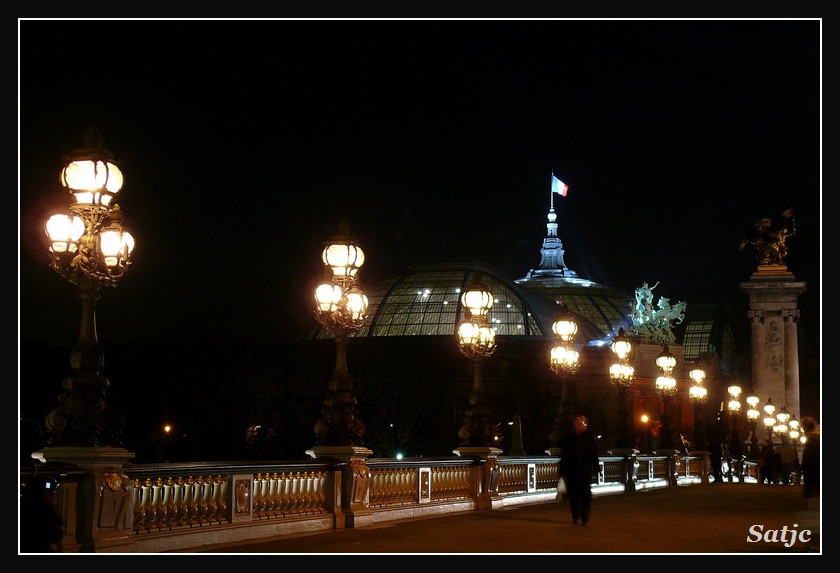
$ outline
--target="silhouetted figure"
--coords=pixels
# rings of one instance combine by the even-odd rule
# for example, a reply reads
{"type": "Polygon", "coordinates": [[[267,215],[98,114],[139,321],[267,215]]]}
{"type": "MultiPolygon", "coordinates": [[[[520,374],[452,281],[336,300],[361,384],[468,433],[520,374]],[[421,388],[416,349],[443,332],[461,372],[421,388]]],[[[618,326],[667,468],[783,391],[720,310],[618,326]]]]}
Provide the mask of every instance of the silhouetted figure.
{"type": "Polygon", "coordinates": [[[723,483],[722,462],[722,455],[721,441],[717,438],[713,438],[709,443],[709,452],[711,468],[711,473],[715,484],[716,483],[723,483]]]}
{"type": "Polygon", "coordinates": [[[785,443],[780,446],[777,451],[780,467],[780,480],[782,484],[787,485],[791,484],[791,477],[793,473],[797,456],[795,449],[791,444],[785,443]]]}
{"type": "Polygon", "coordinates": [[[581,522],[585,526],[589,521],[592,496],[591,485],[594,476],[600,472],[600,466],[595,438],[588,430],[588,419],[582,415],[575,415],[572,421],[573,431],[566,436],[561,445],[559,472],[560,476],[564,478],[567,489],[567,495],[573,523],[581,522]]]}
{"type": "Polygon", "coordinates": [[[760,477],[759,482],[763,484],[774,484],[777,482],[776,461],[775,451],[772,444],[769,439],[764,439],[761,446],[759,459],[760,467],[760,477]]]}
{"type": "Polygon", "coordinates": [[[58,496],[58,483],[54,480],[41,478],[33,476],[22,487],[20,502],[20,521],[19,528],[21,553],[52,553],[57,551],[57,544],[61,542],[63,535],[63,525],[62,520],[55,507],[58,496]]]}
{"type": "Polygon", "coordinates": [[[728,462],[730,465],[730,481],[734,481],[736,477],[738,481],[742,481],[742,470],[743,454],[740,436],[737,428],[733,428],[728,445],[728,462]]]}
{"type": "Polygon", "coordinates": [[[815,506],[819,508],[820,486],[820,432],[813,417],[805,417],[799,422],[807,439],[803,448],[802,461],[802,476],[804,487],[803,492],[804,498],[817,498],[815,506]]]}
{"type": "Polygon", "coordinates": [[[809,545],[812,550],[818,551],[820,547],[820,531],[821,527],[820,514],[820,480],[821,468],[820,445],[820,430],[813,417],[807,416],[800,419],[800,425],[807,439],[803,448],[801,468],[803,484],[803,493],[806,503],[806,510],[802,525],[812,531],[811,541],[809,545]]]}

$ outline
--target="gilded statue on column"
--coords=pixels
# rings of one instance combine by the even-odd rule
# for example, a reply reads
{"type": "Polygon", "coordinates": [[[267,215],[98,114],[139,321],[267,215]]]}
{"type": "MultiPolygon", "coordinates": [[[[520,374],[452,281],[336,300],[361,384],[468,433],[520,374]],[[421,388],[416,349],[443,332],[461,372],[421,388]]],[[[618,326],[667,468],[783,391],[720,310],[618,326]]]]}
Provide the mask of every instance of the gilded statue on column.
{"type": "Polygon", "coordinates": [[[743,250],[745,246],[750,244],[756,246],[756,254],[759,265],[771,265],[784,266],[787,254],[786,238],[795,235],[795,219],[792,207],[786,210],[775,218],[765,217],[758,220],[740,243],[739,250],[743,250]]]}

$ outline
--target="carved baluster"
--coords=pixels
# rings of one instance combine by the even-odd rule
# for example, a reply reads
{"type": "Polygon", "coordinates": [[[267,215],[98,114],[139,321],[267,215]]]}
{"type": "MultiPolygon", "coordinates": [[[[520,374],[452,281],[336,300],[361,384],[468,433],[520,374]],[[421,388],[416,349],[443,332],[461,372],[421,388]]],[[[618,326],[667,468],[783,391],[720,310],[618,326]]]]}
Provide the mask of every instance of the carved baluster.
{"type": "Polygon", "coordinates": [[[172,512],[171,516],[173,525],[180,525],[185,522],[186,508],[186,504],[184,500],[184,483],[183,478],[179,477],[173,480],[172,512]]]}
{"type": "Polygon", "coordinates": [[[290,489],[289,491],[290,483],[287,473],[283,472],[278,475],[278,486],[280,498],[278,506],[278,510],[281,515],[286,513],[289,511],[291,504],[290,489]]]}
{"type": "Polygon", "coordinates": [[[146,516],[147,520],[147,529],[158,527],[158,521],[161,509],[161,478],[156,478],[151,484],[151,494],[146,516]]]}
{"type": "Polygon", "coordinates": [[[196,481],[200,484],[199,493],[200,491],[199,504],[199,509],[198,520],[200,523],[204,523],[208,521],[208,517],[210,504],[209,495],[209,486],[208,479],[203,476],[199,476],[196,481]]]}
{"type": "Polygon", "coordinates": [[[134,530],[139,530],[144,528],[145,524],[145,512],[146,482],[140,482],[140,480],[135,480],[134,485],[134,494],[135,498],[134,513],[134,530]]]}
{"type": "Polygon", "coordinates": [[[162,527],[166,527],[171,526],[173,514],[172,510],[173,506],[172,501],[173,490],[171,477],[166,477],[162,482],[161,513],[159,517],[159,522],[162,527]]]}
{"type": "Polygon", "coordinates": [[[192,476],[189,476],[187,480],[188,491],[189,493],[188,513],[187,515],[189,524],[193,524],[198,523],[199,517],[200,499],[199,501],[200,489],[200,481],[192,476]]]}
{"type": "Polygon", "coordinates": [[[220,521],[227,521],[228,517],[227,513],[228,505],[227,501],[230,487],[230,481],[228,476],[221,476],[221,475],[216,478],[217,495],[215,497],[217,505],[217,516],[220,521]]]}

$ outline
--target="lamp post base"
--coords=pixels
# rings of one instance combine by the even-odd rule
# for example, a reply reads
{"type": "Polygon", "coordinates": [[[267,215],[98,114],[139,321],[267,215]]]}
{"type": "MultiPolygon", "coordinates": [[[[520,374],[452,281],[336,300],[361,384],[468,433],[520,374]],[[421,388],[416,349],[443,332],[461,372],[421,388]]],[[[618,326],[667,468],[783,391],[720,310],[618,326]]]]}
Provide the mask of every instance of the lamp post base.
{"type": "Polygon", "coordinates": [[[349,446],[316,446],[305,451],[311,458],[326,457],[332,458],[348,463],[341,471],[340,487],[336,487],[332,493],[335,507],[337,519],[343,519],[345,527],[354,528],[368,526],[374,523],[373,514],[369,506],[369,497],[371,473],[364,460],[374,452],[364,447],[348,445],[349,446]]]}

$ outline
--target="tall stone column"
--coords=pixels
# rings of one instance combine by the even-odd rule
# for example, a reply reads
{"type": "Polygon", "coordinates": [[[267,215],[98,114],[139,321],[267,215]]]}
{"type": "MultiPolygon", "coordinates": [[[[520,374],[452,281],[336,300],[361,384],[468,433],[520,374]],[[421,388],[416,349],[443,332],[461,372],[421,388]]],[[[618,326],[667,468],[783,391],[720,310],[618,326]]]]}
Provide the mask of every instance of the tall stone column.
{"type": "MultiPolygon", "coordinates": [[[[747,313],[751,328],[751,349],[761,348],[764,340],[764,329],[765,311],[755,311],[751,310],[747,313]]],[[[751,383],[756,392],[758,391],[758,374],[762,369],[763,356],[763,352],[751,352],[751,383]]]]}
{"type": "Polygon", "coordinates": [[[786,311],[781,314],[784,321],[785,341],[785,355],[787,359],[785,362],[785,392],[787,408],[790,413],[795,413],[796,417],[801,419],[800,405],[799,382],[799,370],[798,366],[799,362],[798,351],[798,330],[799,310],[786,311]]]}
{"type": "Polygon", "coordinates": [[[740,289],[747,294],[749,309],[747,315],[751,323],[751,376],[753,391],[763,399],[769,397],[778,407],[785,406],[790,414],[800,417],[799,380],[799,364],[797,326],[799,314],[798,297],[805,290],[807,283],[796,280],[784,265],[759,265],[757,272],[752,274],[749,282],[740,283],[740,289]]]}

